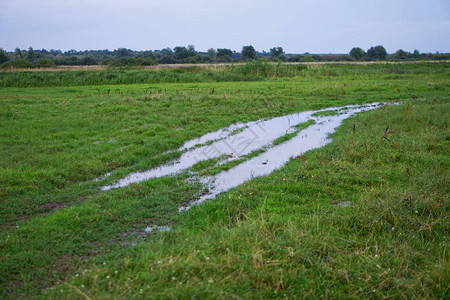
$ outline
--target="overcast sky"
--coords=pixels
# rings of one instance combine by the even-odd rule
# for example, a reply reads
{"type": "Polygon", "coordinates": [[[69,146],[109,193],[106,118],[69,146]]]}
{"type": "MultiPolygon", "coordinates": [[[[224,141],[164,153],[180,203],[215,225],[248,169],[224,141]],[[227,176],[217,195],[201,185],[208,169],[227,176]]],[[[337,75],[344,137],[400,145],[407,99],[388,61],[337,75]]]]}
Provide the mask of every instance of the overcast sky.
{"type": "Polygon", "coordinates": [[[64,50],[107,49],[111,50],[123,47],[135,50],[153,50],[169,47],[193,45],[201,52],[211,48],[227,48],[240,51],[243,45],[253,45],[257,51],[266,51],[275,46],[282,46],[287,53],[348,53],[352,47],[358,46],[366,50],[370,47],[382,44],[390,54],[400,48],[411,52],[417,49],[421,52],[450,52],[450,0],[251,0],[66,0],[0,0],[0,47],[12,52],[16,47],[25,49],[31,46],[35,49],[59,49],[64,50]]]}

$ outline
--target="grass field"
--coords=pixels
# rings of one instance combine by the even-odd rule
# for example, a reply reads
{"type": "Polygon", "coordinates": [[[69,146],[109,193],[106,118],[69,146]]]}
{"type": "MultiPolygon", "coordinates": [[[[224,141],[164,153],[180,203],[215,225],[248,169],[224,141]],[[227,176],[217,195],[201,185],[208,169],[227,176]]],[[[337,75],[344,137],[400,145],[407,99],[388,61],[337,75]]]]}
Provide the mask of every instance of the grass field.
{"type": "MultiPolygon", "coordinates": [[[[450,75],[449,63],[434,64],[349,66],[345,65],[291,66],[287,67],[252,64],[239,68],[214,71],[198,69],[158,71],[140,70],[0,72],[0,293],[0,297],[88,298],[279,298],[326,298],[449,298],[449,204],[448,200],[450,75]],[[198,198],[203,187],[185,180],[188,173],[154,179],[105,192],[98,191],[100,187],[114,182],[133,171],[143,171],[175,159],[180,153],[166,151],[177,149],[186,141],[231,124],[333,106],[402,100],[401,105],[380,108],[347,120],[334,135],[332,143],[289,162],[286,166],[266,177],[256,178],[187,212],[178,213],[179,205],[198,198]],[[145,234],[144,230],[148,225],[171,226],[171,231],[145,234]]],[[[211,173],[217,172],[211,163],[195,166],[211,173]]]]}

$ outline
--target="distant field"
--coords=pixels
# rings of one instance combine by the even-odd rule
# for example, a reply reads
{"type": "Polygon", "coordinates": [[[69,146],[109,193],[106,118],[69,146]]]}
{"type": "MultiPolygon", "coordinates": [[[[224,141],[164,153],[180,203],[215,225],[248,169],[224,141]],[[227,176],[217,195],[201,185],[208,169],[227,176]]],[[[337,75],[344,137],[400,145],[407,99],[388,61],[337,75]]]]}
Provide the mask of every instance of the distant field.
{"type": "MultiPolygon", "coordinates": [[[[221,66],[214,70],[196,66],[183,66],[175,70],[77,70],[0,72],[0,297],[85,298],[247,298],[309,297],[314,298],[449,298],[449,198],[448,172],[450,165],[448,118],[450,110],[450,63],[382,64],[355,65],[351,64],[277,65],[256,62],[237,66],[221,66]],[[180,215],[178,209],[181,204],[197,199],[204,189],[200,184],[187,181],[188,173],[154,179],[105,192],[98,190],[132,172],[146,170],[174,160],[181,154],[175,151],[186,141],[234,123],[285,115],[289,113],[342,105],[402,101],[401,105],[383,107],[346,120],[326,147],[309,152],[268,176],[254,179],[180,215]],[[170,226],[172,231],[147,234],[143,230],[149,225],[170,226]]],[[[216,171],[211,161],[194,167],[206,174],[216,171]]]]}
{"type": "Polygon", "coordinates": [[[449,63],[444,62],[438,63],[414,63],[408,64],[380,63],[357,65],[359,64],[313,64],[309,65],[299,64],[277,64],[257,61],[247,63],[227,66],[222,65],[216,69],[211,69],[193,65],[187,67],[179,66],[171,69],[164,68],[160,70],[148,70],[139,68],[94,70],[22,71],[12,71],[0,72],[0,87],[46,87],[69,86],[87,86],[160,83],[188,83],[262,81],[269,79],[292,78],[299,77],[305,79],[327,78],[332,79],[367,79],[371,78],[384,79],[396,79],[401,74],[403,78],[425,74],[438,74],[447,73],[449,63]]]}
{"type": "MultiPolygon", "coordinates": [[[[372,65],[376,64],[387,65],[424,64],[424,61],[339,61],[337,62],[286,62],[280,63],[270,62],[270,64],[275,65],[281,64],[287,66],[303,65],[307,66],[309,65],[313,66],[318,65],[331,65],[335,64],[340,65],[372,65]]],[[[212,63],[208,64],[204,63],[199,63],[197,64],[163,64],[135,67],[131,67],[134,69],[157,70],[169,69],[186,68],[196,67],[211,70],[217,70],[226,69],[227,67],[234,66],[245,65],[245,63],[212,63]]],[[[51,68],[40,68],[26,69],[0,70],[0,72],[9,72],[32,71],[65,71],[69,70],[71,71],[94,70],[104,70],[111,69],[111,67],[106,65],[62,65],[51,68]]],[[[449,63],[449,61],[427,61],[427,63],[449,63]]]]}

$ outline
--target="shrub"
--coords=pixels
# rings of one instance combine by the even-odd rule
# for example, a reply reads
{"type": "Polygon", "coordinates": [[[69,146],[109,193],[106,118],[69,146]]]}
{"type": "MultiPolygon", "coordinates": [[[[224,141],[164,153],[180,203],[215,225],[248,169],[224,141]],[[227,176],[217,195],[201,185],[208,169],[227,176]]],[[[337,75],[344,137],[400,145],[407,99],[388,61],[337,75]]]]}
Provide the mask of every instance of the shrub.
{"type": "Polygon", "coordinates": [[[313,62],[315,61],[313,57],[310,55],[305,55],[304,57],[304,61],[307,62],[313,62]]]}
{"type": "Polygon", "coordinates": [[[26,68],[34,68],[34,64],[28,61],[27,59],[21,58],[22,59],[18,59],[6,62],[1,65],[1,68],[4,69],[26,68]]]}
{"type": "Polygon", "coordinates": [[[35,66],[38,68],[50,68],[55,67],[55,63],[52,59],[46,58],[39,58],[36,62],[35,66]]]}
{"type": "Polygon", "coordinates": [[[149,57],[138,57],[140,58],[136,58],[136,64],[142,66],[157,65],[157,62],[153,59],[149,57]]]}
{"type": "Polygon", "coordinates": [[[8,61],[9,60],[9,56],[8,58],[6,51],[4,51],[1,47],[0,49],[0,66],[3,63],[8,61]]]}
{"type": "Polygon", "coordinates": [[[358,60],[363,59],[366,54],[363,49],[362,49],[358,47],[355,47],[350,50],[349,54],[353,59],[358,60]]]}
{"type": "Polygon", "coordinates": [[[111,63],[110,65],[114,67],[125,67],[136,66],[136,61],[134,58],[130,57],[123,57],[111,63]]]}
{"type": "Polygon", "coordinates": [[[387,55],[387,53],[385,49],[382,45],[377,45],[379,46],[371,47],[367,52],[367,56],[372,59],[385,59],[387,55]]]}

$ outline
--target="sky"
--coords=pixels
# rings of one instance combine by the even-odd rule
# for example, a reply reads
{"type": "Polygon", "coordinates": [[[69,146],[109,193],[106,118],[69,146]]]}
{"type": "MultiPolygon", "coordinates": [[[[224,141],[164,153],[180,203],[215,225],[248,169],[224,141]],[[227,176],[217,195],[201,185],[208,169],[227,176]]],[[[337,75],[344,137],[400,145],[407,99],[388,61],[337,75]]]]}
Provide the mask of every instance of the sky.
{"type": "Polygon", "coordinates": [[[154,50],[170,47],[194,45],[197,51],[205,51],[210,48],[227,48],[238,51],[245,45],[253,45],[257,51],[267,51],[271,48],[280,46],[288,53],[347,53],[356,46],[366,50],[372,46],[383,45],[390,54],[397,50],[450,53],[450,0],[257,0],[68,0],[0,0],[0,47],[8,51],[17,48],[26,49],[31,46],[35,49],[92,50],[126,48],[134,50],[154,50]]]}

